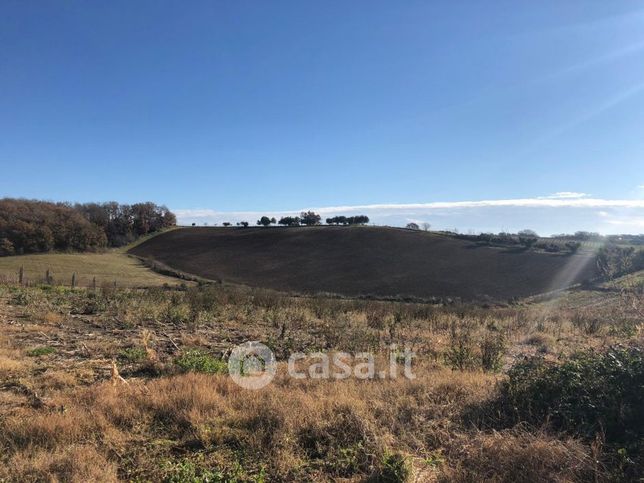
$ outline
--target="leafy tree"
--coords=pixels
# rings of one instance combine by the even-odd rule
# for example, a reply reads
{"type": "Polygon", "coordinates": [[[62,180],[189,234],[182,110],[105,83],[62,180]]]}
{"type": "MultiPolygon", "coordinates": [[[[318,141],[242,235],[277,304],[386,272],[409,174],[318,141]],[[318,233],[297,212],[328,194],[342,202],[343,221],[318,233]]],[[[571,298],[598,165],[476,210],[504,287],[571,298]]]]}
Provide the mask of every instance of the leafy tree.
{"type": "Polygon", "coordinates": [[[326,221],[327,224],[340,225],[347,225],[364,224],[369,223],[369,218],[365,215],[358,215],[350,217],[342,216],[338,216],[327,218],[326,221]]]}
{"type": "Polygon", "coordinates": [[[534,230],[525,229],[527,230],[522,230],[518,232],[519,239],[519,243],[527,248],[531,248],[538,240],[538,235],[534,230]]]}
{"type": "Polygon", "coordinates": [[[224,222],[221,224],[225,227],[227,227],[231,226],[231,223],[230,222],[224,222]]]}
{"type": "Polygon", "coordinates": [[[14,255],[15,251],[13,243],[7,238],[1,238],[0,241],[0,256],[7,256],[14,255]]]}
{"type": "Polygon", "coordinates": [[[312,211],[307,211],[309,212],[302,212],[300,215],[300,222],[303,224],[308,226],[319,225],[321,220],[321,215],[317,214],[312,211]]]}
{"type": "Polygon", "coordinates": [[[285,216],[287,217],[283,217],[279,220],[278,224],[286,226],[299,226],[301,221],[299,217],[285,216]]]}
{"type": "Polygon", "coordinates": [[[602,277],[607,280],[611,280],[616,277],[628,273],[634,269],[640,268],[637,262],[641,256],[642,250],[638,254],[633,247],[621,247],[613,245],[609,245],[601,248],[597,254],[596,261],[598,269],[602,277]]]}
{"type": "Polygon", "coordinates": [[[519,239],[519,243],[527,248],[531,248],[537,241],[538,239],[534,237],[524,236],[520,236],[519,239]]]}
{"type": "Polygon", "coordinates": [[[245,228],[249,226],[249,222],[247,221],[242,221],[237,223],[237,226],[241,226],[241,227],[245,228]]]}
{"type": "Polygon", "coordinates": [[[347,217],[345,216],[334,216],[336,217],[327,218],[326,221],[327,224],[344,225],[348,224],[347,217]]]}
{"type": "Polygon", "coordinates": [[[356,215],[358,216],[349,217],[346,219],[348,224],[350,225],[359,224],[365,224],[369,222],[369,218],[365,215],[356,215]]]}
{"type": "Polygon", "coordinates": [[[73,207],[81,213],[87,220],[101,228],[106,234],[109,246],[121,246],[130,242],[143,235],[160,230],[167,227],[176,225],[176,217],[167,207],[149,202],[139,203],[132,205],[120,204],[116,202],[108,202],[104,203],[95,203],[77,204],[73,207]]]}
{"type": "Polygon", "coordinates": [[[271,219],[266,216],[262,216],[258,221],[257,219],[257,225],[264,226],[264,227],[268,226],[272,223],[274,223],[273,219],[275,218],[271,219]]]}
{"type": "Polygon", "coordinates": [[[106,233],[101,227],[91,222],[72,206],[64,203],[55,203],[31,200],[5,198],[0,200],[0,239],[2,243],[0,254],[4,255],[43,252],[54,250],[95,250],[105,247],[107,243],[106,233]]]}
{"type": "Polygon", "coordinates": [[[406,225],[407,230],[408,229],[413,230],[418,230],[420,229],[419,225],[413,222],[411,222],[406,225]]]}

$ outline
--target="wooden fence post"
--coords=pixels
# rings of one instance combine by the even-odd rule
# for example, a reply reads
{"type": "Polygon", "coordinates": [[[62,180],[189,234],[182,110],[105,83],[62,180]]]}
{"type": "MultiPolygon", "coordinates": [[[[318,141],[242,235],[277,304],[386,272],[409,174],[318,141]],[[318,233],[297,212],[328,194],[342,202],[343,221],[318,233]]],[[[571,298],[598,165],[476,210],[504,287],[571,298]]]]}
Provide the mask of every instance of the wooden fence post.
{"type": "Polygon", "coordinates": [[[24,267],[25,266],[21,265],[19,271],[19,285],[23,286],[24,276],[24,267]]]}

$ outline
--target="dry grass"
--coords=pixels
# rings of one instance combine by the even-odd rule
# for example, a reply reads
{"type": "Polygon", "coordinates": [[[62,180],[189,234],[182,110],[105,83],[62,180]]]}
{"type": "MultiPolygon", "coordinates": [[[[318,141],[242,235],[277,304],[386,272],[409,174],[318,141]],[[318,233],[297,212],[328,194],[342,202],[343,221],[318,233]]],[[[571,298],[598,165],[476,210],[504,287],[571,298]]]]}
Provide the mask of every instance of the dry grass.
{"type": "Polygon", "coordinates": [[[24,267],[25,280],[30,283],[40,283],[45,279],[46,270],[50,271],[55,283],[70,286],[73,273],[76,273],[76,286],[92,286],[94,276],[98,287],[116,282],[118,287],[141,287],[160,286],[165,284],[178,285],[179,281],[174,278],[158,274],[143,265],[139,260],[116,251],[105,253],[46,254],[40,254],[4,257],[0,257],[0,276],[9,281],[17,281],[20,267],[24,267]]]}
{"type": "Polygon", "coordinates": [[[102,481],[114,480],[117,465],[122,478],[161,480],[170,476],[161,461],[174,461],[182,453],[202,468],[217,468],[225,474],[241,476],[240,481],[251,481],[264,470],[277,481],[323,480],[331,477],[358,481],[377,471],[384,455],[393,450],[413,459],[416,474],[431,474],[443,481],[470,481],[483,477],[489,481],[581,481],[594,472],[587,448],[577,442],[517,430],[487,433],[469,430],[458,418],[465,407],[489,395],[495,379],[482,374],[423,369],[418,381],[356,382],[298,382],[282,377],[264,391],[244,391],[225,376],[186,375],[121,386],[101,384],[67,395],[61,393],[54,407],[65,407],[65,412],[29,410],[0,422],[5,446],[9,449],[4,473],[17,481],[45,474],[57,481],[80,481],[90,475],[102,481]],[[72,458],[80,452],[84,458],[72,458]]]}
{"type": "Polygon", "coordinates": [[[17,360],[13,358],[8,357],[5,355],[0,355],[0,378],[5,379],[14,376],[22,374],[28,370],[28,364],[24,361],[17,360]]]}
{"type": "MultiPolygon", "coordinates": [[[[69,291],[0,288],[0,481],[204,481],[354,481],[362,481],[383,471],[389,454],[398,456],[412,468],[411,481],[602,481],[606,476],[589,444],[554,434],[517,427],[497,431],[477,424],[504,373],[485,373],[478,362],[480,338],[501,335],[508,345],[504,358],[506,368],[544,345],[552,359],[580,348],[618,342],[641,343],[641,334],[603,329],[602,333],[589,333],[573,323],[575,314],[588,312],[588,307],[555,307],[551,304],[485,309],[462,306],[452,308],[378,302],[280,298],[266,292],[237,292],[224,287],[187,291],[145,290],[69,291]],[[372,349],[381,358],[388,343],[411,346],[418,354],[415,380],[329,381],[292,379],[286,376],[284,358],[290,351],[343,350],[353,352],[372,349]],[[178,374],[176,359],[188,348],[198,347],[214,356],[247,339],[268,341],[281,360],[277,379],[261,391],[243,390],[225,375],[178,374]],[[451,371],[444,356],[456,347],[470,347],[475,364],[451,371]],[[56,352],[40,357],[26,357],[29,348],[55,346],[56,352]],[[110,368],[113,358],[126,383],[111,384],[110,368]],[[118,358],[124,350],[138,351],[142,357],[118,358]],[[88,303],[96,304],[91,312],[84,310],[88,303]],[[466,342],[457,346],[455,333],[466,342]]],[[[635,320],[625,311],[626,321],[635,320]]]]}

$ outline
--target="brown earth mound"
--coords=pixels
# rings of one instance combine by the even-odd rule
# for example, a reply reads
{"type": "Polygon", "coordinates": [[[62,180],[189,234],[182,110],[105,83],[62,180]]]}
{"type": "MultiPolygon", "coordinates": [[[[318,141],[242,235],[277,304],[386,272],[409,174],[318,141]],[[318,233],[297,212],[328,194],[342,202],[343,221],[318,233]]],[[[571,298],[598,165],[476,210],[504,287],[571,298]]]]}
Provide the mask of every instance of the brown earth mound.
{"type": "Polygon", "coordinates": [[[210,279],[293,292],[308,293],[325,292],[350,296],[411,297],[426,299],[434,297],[454,297],[466,300],[505,300],[561,289],[595,276],[595,264],[591,256],[586,254],[568,255],[550,254],[514,248],[508,249],[485,247],[439,234],[380,227],[320,227],[268,228],[216,228],[200,227],[180,229],[159,235],[131,249],[132,254],[162,263],[177,270],[210,279]]]}

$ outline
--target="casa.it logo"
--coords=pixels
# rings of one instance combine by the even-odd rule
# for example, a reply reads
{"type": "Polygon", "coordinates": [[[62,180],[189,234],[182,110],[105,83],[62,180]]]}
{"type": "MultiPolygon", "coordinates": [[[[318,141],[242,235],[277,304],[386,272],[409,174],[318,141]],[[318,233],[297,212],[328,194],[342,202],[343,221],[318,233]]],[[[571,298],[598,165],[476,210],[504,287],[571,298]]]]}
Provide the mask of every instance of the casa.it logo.
{"type": "Polygon", "coordinates": [[[250,341],[239,345],[234,348],[231,353],[228,360],[228,368],[230,377],[240,386],[247,389],[261,389],[270,383],[274,378],[276,371],[276,363],[274,355],[270,348],[263,344],[257,341],[250,341]]]}

